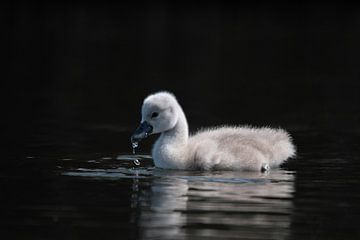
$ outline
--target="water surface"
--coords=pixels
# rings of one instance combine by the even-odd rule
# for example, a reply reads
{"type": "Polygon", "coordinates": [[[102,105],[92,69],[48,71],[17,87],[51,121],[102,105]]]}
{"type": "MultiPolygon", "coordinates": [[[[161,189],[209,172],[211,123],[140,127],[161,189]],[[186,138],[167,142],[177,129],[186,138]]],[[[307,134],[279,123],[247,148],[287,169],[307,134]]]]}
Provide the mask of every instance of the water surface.
{"type": "Polygon", "coordinates": [[[280,168],[263,173],[257,172],[213,171],[185,171],[163,170],[154,167],[151,156],[144,154],[132,155],[130,145],[128,153],[115,152],[41,155],[19,157],[1,171],[2,197],[0,227],[3,234],[15,239],[209,239],[359,239],[358,223],[360,195],[358,191],[360,177],[359,170],[358,144],[354,139],[354,133],[337,134],[305,131],[298,130],[295,135],[299,153],[298,158],[290,160],[280,168]]]}

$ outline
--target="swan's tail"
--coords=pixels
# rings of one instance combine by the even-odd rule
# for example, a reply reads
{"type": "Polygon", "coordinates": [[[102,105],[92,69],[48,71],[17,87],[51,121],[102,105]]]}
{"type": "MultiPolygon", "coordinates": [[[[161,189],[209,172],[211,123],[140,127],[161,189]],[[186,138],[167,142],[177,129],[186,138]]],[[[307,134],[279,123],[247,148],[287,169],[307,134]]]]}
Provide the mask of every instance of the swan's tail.
{"type": "Polygon", "coordinates": [[[291,157],[294,157],[296,154],[296,150],[291,138],[284,130],[286,137],[281,139],[274,144],[273,149],[273,157],[270,163],[271,166],[278,166],[284,162],[286,160],[291,157]]]}

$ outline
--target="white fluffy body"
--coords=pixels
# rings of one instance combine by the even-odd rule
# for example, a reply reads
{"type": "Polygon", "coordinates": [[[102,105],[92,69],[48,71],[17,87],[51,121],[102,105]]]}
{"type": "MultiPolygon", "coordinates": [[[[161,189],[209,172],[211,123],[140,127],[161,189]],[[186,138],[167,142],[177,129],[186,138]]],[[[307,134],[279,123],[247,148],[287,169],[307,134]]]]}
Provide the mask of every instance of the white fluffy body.
{"type": "Polygon", "coordinates": [[[259,128],[255,128],[246,126],[242,127],[225,126],[201,130],[193,135],[189,136],[188,125],[184,112],[173,94],[166,92],[158,92],[147,97],[144,101],[142,108],[142,121],[146,121],[153,126],[153,133],[162,133],[153,147],[152,154],[154,161],[156,167],[168,169],[186,169],[193,170],[197,169],[208,170],[241,170],[258,171],[265,169],[277,167],[287,159],[291,157],[295,156],[295,149],[290,136],[284,129],[274,129],[265,127],[259,128]],[[155,111],[157,113],[155,118],[154,116],[155,111]]]}

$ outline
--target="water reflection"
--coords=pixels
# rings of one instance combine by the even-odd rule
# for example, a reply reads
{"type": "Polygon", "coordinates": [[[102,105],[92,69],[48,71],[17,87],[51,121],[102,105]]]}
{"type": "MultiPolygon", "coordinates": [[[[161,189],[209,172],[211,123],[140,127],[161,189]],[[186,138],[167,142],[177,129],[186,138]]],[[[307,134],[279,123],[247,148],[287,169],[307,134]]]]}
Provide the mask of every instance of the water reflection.
{"type": "Polygon", "coordinates": [[[122,155],[114,159],[101,160],[101,163],[86,161],[89,165],[63,170],[62,175],[74,177],[88,178],[102,181],[132,181],[129,207],[131,211],[129,222],[138,228],[139,239],[177,239],[210,237],[215,238],[232,238],[237,237],[253,239],[284,239],[288,236],[293,208],[294,178],[294,172],[279,169],[264,173],[257,172],[215,171],[211,172],[162,170],[154,168],[151,158],[145,155],[122,155]],[[137,159],[142,163],[138,166],[132,162],[137,159]]]}
{"type": "Polygon", "coordinates": [[[315,136],[307,132],[296,136],[300,154],[296,160],[287,162],[283,168],[296,171],[273,170],[268,173],[171,171],[155,169],[151,157],[147,155],[121,155],[117,157],[117,153],[84,153],[40,157],[33,154],[25,155],[22,161],[4,161],[4,167],[1,173],[2,184],[1,226],[3,239],[18,239],[191,239],[360,239],[358,224],[360,194],[357,190],[360,180],[360,166],[358,137],[330,134],[315,136]],[[134,163],[135,158],[140,161],[140,166],[134,163]]]}
{"type": "Polygon", "coordinates": [[[186,214],[183,212],[187,210],[188,196],[188,185],[187,180],[176,178],[164,178],[154,179],[149,193],[145,193],[148,197],[140,204],[142,205],[139,220],[141,239],[157,238],[170,239],[175,236],[183,235],[182,227],[186,224],[186,214]]]}
{"type": "Polygon", "coordinates": [[[149,189],[143,192],[144,199],[142,199],[139,221],[141,235],[142,239],[154,238],[159,239],[174,239],[174,235],[178,239],[199,237],[228,238],[235,237],[263,239],[285,239],[288,235],[289,226],[291,221],[293,184],[294,176],[292,172],[279,170],[265,174],[257,173],[225,172],[203,172],[167,171],[155,169],[153,173],[154,178],[149,189]]]}

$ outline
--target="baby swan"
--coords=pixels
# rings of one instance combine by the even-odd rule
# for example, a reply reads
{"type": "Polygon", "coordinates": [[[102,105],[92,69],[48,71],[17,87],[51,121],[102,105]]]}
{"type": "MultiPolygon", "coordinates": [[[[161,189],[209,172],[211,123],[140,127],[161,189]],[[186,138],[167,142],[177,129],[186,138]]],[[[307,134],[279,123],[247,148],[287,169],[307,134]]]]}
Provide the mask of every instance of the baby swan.
{"type": "Polygon", "coordinates": [[[288,158],[295,155],[295,148],[288,133],[281,129],[241,127],[219,127],[200,131],[194,135],[189,136],[187,120],[183,111],[176,99],[174,95],[168,92],[158,92],[147,97],[144,101],[142,107],[142,116],[141,123],[134,133],[131,138],[132,143],[136,145],[140,140],[151,134],[162,133],[152,148],[152,155],[156,167],[167,169],[210,170],[238,170],[261,171],[278,166],[288,158]]]}

